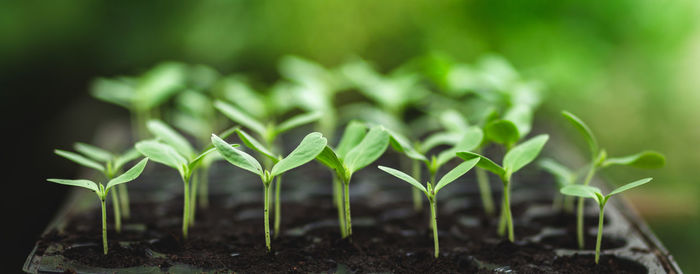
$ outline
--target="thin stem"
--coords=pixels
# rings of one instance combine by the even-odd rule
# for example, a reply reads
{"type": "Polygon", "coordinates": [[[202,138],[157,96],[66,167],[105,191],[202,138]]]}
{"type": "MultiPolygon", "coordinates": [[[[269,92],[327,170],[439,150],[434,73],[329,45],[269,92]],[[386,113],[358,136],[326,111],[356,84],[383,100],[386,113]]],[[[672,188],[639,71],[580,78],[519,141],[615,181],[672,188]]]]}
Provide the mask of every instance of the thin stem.
{"type": "Polygon", "coordinates": [[[190,206],[189,205],[189,197],[190,199],[189,190],[190,186],[189,185],[189,176],[183,178],[184,184],[184,195],[183,193],[184,198],[183,211],[182,230],[183,236],[185,239],[188,237],[189,217],[190,216],[189,211],[190,206]]]}
{"type": "Polygon", "coordinates": [[[345,223],[346,229],[346,233],[345,238],[349,238],[351,242],[352,232],[351,212],[350,208],[349,187],[349,181],[344,181],[344,191],[345,217],[346,225],[345,223]]]}
{"type": "Polygon", "coordinates": [[[120,202],[119,204],[121,208],[122,217],[126,219],[130,219],[130,201],[127,186],[126,184],[120,184],[113,190],[118,190],[118,195],[120,202]]]}
{"type": "Polygon", "coordinates": [[[278,176],[275,185],[275,199],[274,220],[274,237],[276,240],[279,236],[280,231],[281,215],[281,210],[280,193],[281,191],[282,175],[278,176]]]}
{"type": "Polygon", "coordinates": [[[506,183],[504,191],[504,195],[505,203],[504,201],[505,209],[505,214],[507,222],[508,230],[508,238],[510,242],[514,242],[514,230],[512,218],[512,214],[510,208],[510,184],[511,183],[507,182],[506,183]]]}
{"type": "Polygon", "coordinates": [[[342,238],[346,238],[346,229],[344,216],[343,199],[343,189],[340,181],[335,175],[333,179],[334,197],[335,206],[337,209],[339,226],[342,238]]]}
{"type": "MultiPolygon", "coordinates": [[[[577,238],[579,249],[583,249],[585,247],[584,236],[584,207],[585,205],[583,196],[578,198],[577,217],[577,238]]],[[[584,181],[584,185],[588,186],[590,182],[595,173],[596,167],[594,163],[591,163],[591,166],[584,181]]]]}
{"type": "Polygon", "coordinates": [[[192,179],[191,190],[189,206],[189,216],[188,225],[190,226],[194,226],[196,213],[197,198],[198,182],[199,184],[200,175],[197,171],[192,179]]]}
{"type": "Polygon", "coordinates": [[[433,198],[429,198],[430,203],[431,215],[431,223],[433,228],[434,248],[434,257],[438,259],[439,253],[439,245],[438,236],[437,221],[436,200],[434,196],[433,198]]]}
{"type": "MultiPolygon", "coordinates": [[[[412,187],[411,186],[413,199],[414,209],[417,213],[421,211],[423,206],[422,193],[416,188],[412,187]]],[[[416,160],[413,160],[412,163],[413,178],[414,178],[420,181],[421,175],[421,170],[420,161],[416,160]]]]}
{"type": "Polygon", "coordinates": [[[596,242],[596,246],[595,263],[598,264],[599,260],[600,250],[602,238],[604,221],[604,204],[600,206],[599,216],[598,225],[598,230],[596,242]]]}
{"type": "Polygon", "coordinates": [[[265,238],[266,246],[269,253],[271,250],[270,230],[269,225],[269,205],[270,199],[269,195],[270,189],[270,183],[265,183],[264,186],[264,222],[265,238]]]}
{"type": "Polygon", "coordinates": [[[199,195],[199,200],[198,198],[200,208],[207,208],[209,205],[208,185],[209,181],[208,175],[209,165],[207,164],[203,164],[200,169],[201,173],[199,195]]]}
{"type": "Polygon", "coordinates": [[[120,204],[117,196],[116,189],[112,189],[111,195],[113,206],[112,204],[114,214],[115,228],[116,232],[119,233],[121,232],[121,223],[120,204]]]}
{"type": "Polygon", "coordinates": [[[490,184],[487,173],[484,169],[478,168],[477,167],[476,172],[477,180],[482,200],[482,204],[484,208],[485,212],[488,216],[493,216],[495,212],[495,207],[492,196],[490,184]]]}
{"type": "Polygon", "coordinates": [[[499,236],[504,236],[505,234],[507,222],[506,217],[506,210],[505,191],[505,186],[502,194],[501,205],[499,221],[498,229],[497,231],[499,236]]]}
{"type": "Polygon", "coordinates": [[[101,198],[101,203],[102,223],[102,233],[103,247],[103,251],[105,255],[108,253],[107,230],[106,213],[106,203],[104,198],[101,198]]]}

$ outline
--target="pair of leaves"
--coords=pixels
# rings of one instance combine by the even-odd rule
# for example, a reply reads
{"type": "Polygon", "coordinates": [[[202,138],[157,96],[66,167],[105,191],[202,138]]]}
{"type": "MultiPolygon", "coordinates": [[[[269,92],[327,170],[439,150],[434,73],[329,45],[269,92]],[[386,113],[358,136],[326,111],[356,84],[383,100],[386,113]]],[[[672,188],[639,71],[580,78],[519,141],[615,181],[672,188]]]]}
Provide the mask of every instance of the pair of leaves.
{"type": "Polygon", "coordinates": [[[339,144],[335,151],[328,146],[318,155],[316,159],[323,164],[336,171],[341,178],[348,179],[355,172],[367,166],[381,156],[389,145],[389,133],[382,127],[373,127],[367,132],[366,126],[359,122],[351,121],[347,126],[339,144]]]}
{"type": "Polygon", "coordinates": [[[83,155],[63,150],[55,150],[56,154],[83,166],[94,169],[106,174],[108,173],[106,166],[111,165],[111,169],[114,171],[119,170],[125,164],[141,156],[138,152],[132,149],[121,155],[116,155],[108,151],[95,146],[84,143],[76,143],[74,146],[75,150],[81,153],[83,155]]]}
{"type": "Polygon", "coordinates": [[[147,122],[147,128],[156,138],[164,143],[169,145],[176,150],[179,154],[183,156],[189,160],[195,158],[196,154],[194,149],[187,139],[172,128],[163,122],[159,120],[151,120],[147,122]]]}
{"type": "Polygon", "coordinates": [[[548,140],[548,135],[543,134],[532,138],[531,139],[516,146],[507,152],[503,160],[503,167],[495,163],[491,160],[479,154],[471,152],[458,152],[457,156],[465,160],[470,160],[477,157],[483,159],[478,162],[478,166],[506,179],[512,174],[516,172],[531,162],[537,157],[548,140]]]}
{"type": "MultiPolygon", "coordinates": [[[[286,157],[275,164],[270,172],[270,176],[275,177],[287,171],[302,165],[314,159],[325,148],[327,141],[320,133],[315,132],[307,135],[295,149],[286,157]]],[[[265,173],[259,162],[253,157],[229,144],[219,137],[213,134],[212,141],[216,149],[222,156],[225,159],[232,164],[246,170],[264,177],[265,173]]]]}
{"type": "Polygon", "coordinates": [[[608,194],[607,195],[603,195],[601,190],[596,187],[591,186],[579,185],[570,185],[565,187],[560,190],[561,193],[566,195],[575,196],[586,198],[591,198],[597,201],[599,205],[604,206],[608,199],[612,196],[618,194],[645,184],[651,181],[653,178],[646,178],[629,183],[617,188],[608,194]]]}
{"type": "Polygon", "coordinates": [[[547,158],[539,161],[539,166],[546,171],[554,176],[557,184],[560,189],[568,185],[575,183],[577,176],[576,174],[563,165],[557,162],[552,159],[547,158]]]}
{"type": "Polygon", "coordinates": [[[92,181],[83,179],[76,180],[56,179],[48,179],[48,181],[55,183],[61,184],[81,187],[89,189],[94,191],[99,194],[104,195],[113,187],[117,185],[129,182],[135,180],[143,171],[148,161],[148,158],[142,160],[133,167],[121,175],[113,179],[108,182],[106,187],[102,188],[96,183],[92,181]],[[101,193],[103,188],[105,193],[101,193]]]}
{"type": "Polygon", "coordinates": [[[430,196],[435,195],[439,192],[438,191],[450,183],[454,181],[465,174],[475,166],[480,160],[480,158],[473,158],[475,159],[468,160],[462,163],[450,171],[441,178],[436,185],[433,193],[429,193],[427,189],[419,182],[414,178],[398,170],[389,167],[379,166],[379,170],[380,169],[392,175],[409,183],[418,189],[430,196]]]}

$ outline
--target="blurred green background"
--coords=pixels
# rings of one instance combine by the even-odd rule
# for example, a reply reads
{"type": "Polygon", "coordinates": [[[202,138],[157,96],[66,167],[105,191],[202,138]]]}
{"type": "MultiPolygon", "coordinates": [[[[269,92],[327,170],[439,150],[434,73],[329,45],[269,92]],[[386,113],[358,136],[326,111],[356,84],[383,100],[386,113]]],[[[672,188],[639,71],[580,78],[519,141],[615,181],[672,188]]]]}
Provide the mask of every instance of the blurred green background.
{"type": "MultiPolygon", "coordinates": [[[[57,162],[47,158],[54,146],[88,138],[102,118],[126,113],[88,98],[88,84],[94,77],[138,73],[161,61],[171,60],[210,65],[226,73],[241,72],[273,82],[277,79],[277,63],[283,55],[295,54],[331,67],[357,56],[371,60],[383,71],[387,71],[416,56],[435,53],[444,54],[460,62],[472,63],[485,53],[495,53],[505,57],[528,78],[539,79],[546,83],[549,98],[538,114],[540,120],[550,120],[553,128],[562,128],[561,133],[576,138],[558,113],[562,109],[570,110],[588,122],[610,154],[621,155],[644,149],[655,149],[667,154],[668,165],[662,170],[648,171],[624,170],[603,174],[615,181],[625,181],[647,175],[655,177],[654,184],[629,196],[687,273],[700,273],[700,228],[699,213],[700,182],[695,175],[700,164],[700,89],[700,2],[689,0],[667,1],[637,0],[599,1],[395,1],[195,1],[184,3],[173,1],[79,1],[0,1],[0,94],[10,132],[31,131],[39,145],[34,147],[32,163],[48,169],[57,162]],[[66,117],[78,117],[73,131],[58,132],[66,117]],[[80,116],[77,110],[103,111],[104,115],[80,116]]],[[[30,220],[38,232],[47,220],[30,220]]],[[[50,216],[54,202],[40,211],[50,216]]]]}

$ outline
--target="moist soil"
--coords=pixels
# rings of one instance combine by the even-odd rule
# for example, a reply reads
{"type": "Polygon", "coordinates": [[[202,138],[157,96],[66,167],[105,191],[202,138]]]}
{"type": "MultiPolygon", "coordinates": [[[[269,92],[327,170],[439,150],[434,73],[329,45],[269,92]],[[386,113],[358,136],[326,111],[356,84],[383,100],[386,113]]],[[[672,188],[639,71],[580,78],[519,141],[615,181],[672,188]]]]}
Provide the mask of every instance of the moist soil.
{"type": "MultiPolygon", "coordinates": [[[[558,248],[570,248],[575,239],[564,236],[543,242],[519,241],[511,243],[496,234],[497,218],[486,216],[479,207],[467,207],[455,213],[443,213],[439,215],[440,257],[434,260],[432,233],[428,226],[429,215],[426,207],[418,214],[410,202],[397,202],[376,207],[356,201],[352,205],[353,227],[352,241],[340,239],[336,210],[329,199],[304,202],[284,201],[282,212],[282,234],[272,240],[272,252],[267,252],[264,242],[262,203],[230,204],[224,196],[214,196],[208,209],[198,209],[196,223],[189,231],[189,238],[183,239],[181,232],[182,203],[179,197],[164,203],[132,203],[132,217],[125,220],[122,233],[116,233],[111,222],[108,227],[109,255],[102,254],[99,212],[95,210],[72,216],[64,231],[49,231],[38,242],[37,254],[45,255],[48,244],[59,245],[63,250],[57,252],[68,259],[87,266],[107,268],[121,268],[139,266],[157,266],[166,272],[170,266],[182,264],[209,271],[228,270],[239,272],[356,272],[443,273],[447,272],[485,273],[514,271],[520,273],[646,273],[646,269],[638,263],[610,256],[603,256],[599,265],[594,264],[593,256],[585,255],[557,256],[554,250],[558,248]]],[[[547,226],[565,228],[576,220],[564,221],[555,215],[525,223],[518,222],[528,207],[522,204],[515,204],[513,208],[516,239],[536,234],[547,226]]],[[[594,227],[598,223],[588,221],[587,226],[594,227]]],[[[609,240],[603,247],[615,244],[609,240]]]]}

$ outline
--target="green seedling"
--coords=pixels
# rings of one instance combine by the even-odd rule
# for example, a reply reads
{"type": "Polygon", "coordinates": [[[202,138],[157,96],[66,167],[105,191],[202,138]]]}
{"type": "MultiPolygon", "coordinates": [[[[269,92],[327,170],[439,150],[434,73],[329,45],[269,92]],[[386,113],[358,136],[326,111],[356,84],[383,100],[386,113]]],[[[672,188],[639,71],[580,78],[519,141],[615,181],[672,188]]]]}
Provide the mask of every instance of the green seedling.
{"type": "MultiPolygon", "coordinates": [[[[73,148],[81,154],[62,150],[55,150],[56,154],[81,165],[98,171],[104,175],[107,180],[111,180],[121,174],[123,166],[141,156],[136,150],[132,149],[126,152],[122,155],[117,155],[98,147],[83,143],[76,143],[73,148]]],[[[130,214],[128,192],[125,184],[119,184],[111,193],[114,215],[115,229],[119,234],[121,231],[122,217],[129,218],[130,214]]]]}
{"type": "MultiPolygon", "coordinates": [[[[599,148],[598,142],[590,129],[582,120],[570,112],[562,111],[562,115],[569,121],[584,138],[588,145],[590,156],[590,160],[588,166],[588,171],[582,185],[588,186],[595,174],[598,170],[612,166],[627,166],[645,169],[652,169],[664,167],[665,159],[663,155],[657,152],[651,151],[644,151],[633,155],[622,157],[611,158],[607,156],[607,152],[603,149],[599,148]]],[[[584,202],[583,198],[579,197],[577,205],[577,237],[579,248],[584,249],[584,240],[583,236],[584,220],[583,216],[584,202]]]]}
{"type": "Polygon", "coordinates": [[[407,182],[412,185],[417,189],[425,194],[430,204],[431,214],[431,226],[433,231],[434,245],[434,257],[438,259],[439,253],[439,247],[437,223],[437,212],[436,208],[438,191],[450,183],[454,181],[466,173],[476,165],[480,160],[480,158],[476,158],[469,160],[462,163],[447,173],[434,185],[430,182],[426,184],[427,188],[422,185],[418,180],[398,170],[382,166],[379,166],[380,169],[394,176],[407,182]]]}
{"type": "Polygon", "coordinates": [[[271,249],[269,223],[269,195],[271,185],[275,178],[290,170],[305,164],[313,160],[323,151],[326,146],[327,140],[319,133],[315,132],[307,135],[295,149],[286,157],[280,160],[273,165],[271,169],[264,169],[256,159],[244,152],[227,143],[222,139],[216,135],[212,135],[212,142],[216,149],[222,157],[232,164],[238,167],[253,173],[259,175],[264,186],[264,221],[266,246],[269,252],[271,249]]]}
{"type": "MultiPolygon", "coordinates": [[[[257,151],[268,158],[268,161],[264,161],[266,168],[271,168],[271,165],[276,164],[281,158],[280,154],[275,152],[279,151],[276,145],[276,140],[279,135],[287,131],[319,120],[322,116],[320,112],[311,112],[298,115],[278,124],[272,122],[265,125],[261,122],[234,106],[221,101],[217,101],[214,106],[227,117],[242,126],[251,130],[263,139],[263,142],[259,142],[254,139],[240,130],[237,131],[239,136],[246,146],[257,151]]],[[[278,176],[275,183],[274,216],[274,236],[278,237],[281,221],[281,213],[280,194],[281,190],[282,176],[278,176]]]]}
{"type": "Polygon", "coordinates": [[[136,148],[140,153],[154,161],[162,164],[177,170],[184,184],[182,233],[185,239],[188,235],[188,227],[194,223],[194,216],[191,212],[196,207],[189,201],[197,195],[190,195],[190,184],[192,176],[201,165],[206,156],[215,150],[211,148],[197,155],[191,147],[187,140],[165,124],[157,120],[153,120],[148,122],[148,127],[151,132],[159,138],[156,140],[149,140],[141,141],[136,144],[136,148]]]}
{"type": "Polygon", "coordinates": [[[48,179],[47,181],[60,184],[81,187],[89,189],[95,192],[100,200],[101,204],[102,228],[102,237],[103,251],[105,255],[108,253],[107,234],[106,209],[106,197],[111,189],[115,186],[135,180],[143,171],[149,159],[143,159],[133,167],[122,174],[108,181],[106,186],[101,183],[96,183],[92,181],[83,179],[76,180],[56,179],[48,179]]]}
{"type": "MultiPolygon", "coordinates": [[[[542,160],[538,162],[540,168],[554,176],[555,182],[557,184],[557,188],[561,190],[563,188],[569,185],[575,184],[577,177],[577,173],[570,170],[568,168],[552,159],[547,158],[542,160]]],[[[553,209],[558,210],[562,209],[569,213],[573,212],[573,201],[570,196],[558,195],[555,194],[553,201],[553,209]]]]}
{"type": "MultiPolygon", "coordinates": [[[[503,189],[502,216],[501,222],[507,226],[508,238],[512,243],[514,239],[513,225],[510,204],[510,196],[511,178],[513,174],[521,169],[531,162],[537,157],[548,140],[548,135],[543,134],[532,138],[514,147],[507,152],[503,160],[503,166],[500,166],[484,156],[471,152],[458,152],[457,155],[464,160],[470,160],[476,158],[481,158],[477,165],[479,167],[489,171],[500,177],[503,184],[503,189]]],[[[501,231],[499,224],[499,234],[503,234],[501,231]]]]}
{"type": "MultiPolygon", "coordinates": [[[[351,122],[347,126],[339,144],[335,150],[327,145],[318,156],[317,160],[331,169],[334,170],[338,179],[343,185],[343,209],[344,217],[339,217],[339,221],[344,221],[344,225],[341,224],[341,233],[343,238],[350,238],[352,235],[352,228],[349,189],[349,184],[354,173],[367,166],[378,159],[384,152],[389,144],[389,133],[382,127],[376,126],[367,131],[366,127],[362,124],[357,122],[351,122]],[[342,232],[343,226],[346,232],[342,232]]],[[[338,194],[338,186],[334,195],[338,194]]]]}
{"type": "Polygon", "coordinates": [[[650,182],[653,178],[647,178],[639,180],[627,184],[615,189],[607,195],[603,195],[600,189],[591,186],[581,185],[570,185],[563,188],[559,191],[563,194],[572,196],[576,196],[580,198],[592,198],[599,204],[599,211],[598,230],[596,240],[595,263],[598,265],[603,231],[604,215],[604,208],[610,197],[650,182]]]}

